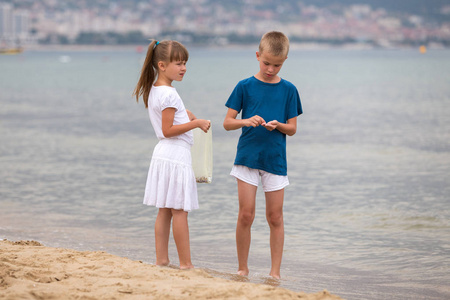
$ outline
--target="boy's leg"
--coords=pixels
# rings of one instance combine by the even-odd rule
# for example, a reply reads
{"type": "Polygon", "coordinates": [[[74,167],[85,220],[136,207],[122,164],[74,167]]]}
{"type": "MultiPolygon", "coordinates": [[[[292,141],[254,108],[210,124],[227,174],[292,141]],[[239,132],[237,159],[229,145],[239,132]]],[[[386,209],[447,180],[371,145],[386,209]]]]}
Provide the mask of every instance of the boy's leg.
{"type": "Polygon", "coordinates": [[[255,202],[257,186],[252,185],[238,179],[237,178],[238,186],[239,212],[236,229],[236,242],[238,259],[239,263],[238,274],[245,276],[249,274],[248,264],[248,260],[251,238],[251,228],[255,215],[255,202]]]}
{"type": "Polygon", "coordinates": [[[275,278],[280,278],[280,271],[283,251],[284,241],[284,228],[283,211],[284,189],[279,190],[271,192],[265,192],[266,200],[266,218],[270,228],[270,236],[271,258],[271,270],[269,274],[270,275],[275,278]]]}
{"type": "Polygon", "coordinates": [[[180,263],[180,269],[189,269],[194,267],[191,262],[190,245],[189,237],[188,216],[188,212],[182,210],[178,210],[172,209],[173,221],[173,234],[176,245],[180,263]]]}
{"type": "Polygon", "coordinates": [[[166,208],[160,208],[155,222],[155,237],[156,259],[156,265],[165,266],[169,264],[168,246],[170,233],[170,229],[172,214],[171,210],[166,208]]]}

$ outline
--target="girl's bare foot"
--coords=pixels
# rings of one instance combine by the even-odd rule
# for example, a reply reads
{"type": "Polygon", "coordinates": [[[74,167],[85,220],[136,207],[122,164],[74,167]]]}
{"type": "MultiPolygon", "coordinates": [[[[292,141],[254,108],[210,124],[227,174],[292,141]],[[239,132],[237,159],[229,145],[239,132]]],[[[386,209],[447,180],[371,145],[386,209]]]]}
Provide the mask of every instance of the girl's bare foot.
{"type": "Polygon", "coordinates": [[[187,265],[180,265],[180,269],[183,270],[192,269],[195,267],[191,264],[187,265]]]}
{"type": "Polygon", "coordinates": [[[160,263],[158,260],[155,264],[158,266],[168,266],[170,263],[170,261],[161,261],[160,263]]]}

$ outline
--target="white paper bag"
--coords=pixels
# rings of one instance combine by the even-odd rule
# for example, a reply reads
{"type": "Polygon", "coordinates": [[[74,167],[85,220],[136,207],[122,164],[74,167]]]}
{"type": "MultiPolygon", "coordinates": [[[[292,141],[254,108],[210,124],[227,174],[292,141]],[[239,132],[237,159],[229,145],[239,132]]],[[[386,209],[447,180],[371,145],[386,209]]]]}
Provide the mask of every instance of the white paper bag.
{"type": "Polygon", "coordinates": [[[207,133],[203,132],[200,128],[193,129],[194,140],[194,144],[191,149],[192,160],[192,164],[196,179],[197,183],[211,183],[212,181],[213,156],[212,149],[212,128],[209,129],[207,133]]]}

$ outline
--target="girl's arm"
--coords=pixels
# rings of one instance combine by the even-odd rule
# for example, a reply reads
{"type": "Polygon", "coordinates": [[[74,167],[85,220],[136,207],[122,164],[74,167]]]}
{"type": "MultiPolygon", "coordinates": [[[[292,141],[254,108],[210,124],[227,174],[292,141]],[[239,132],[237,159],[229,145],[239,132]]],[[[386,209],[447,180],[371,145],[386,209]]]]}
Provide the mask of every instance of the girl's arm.
{"type": "Polygon", "coordinates": [[[190,121],[192,121],[196,119],[196,117],[190,110],[186,109],[188,116],[190,121]]]}
{"type": "Polygon", "coordinates": [[[175,113],[175,108],[170,107],[162,110],[162,129],[163,135],[167,138],[177,136],[198,127],[199,128],[206,132],[210,129],[210,121],[202,119],[195,119],[187,123],[176,125],[173,124],[175,113]]]}
{"type": "Polygon", "coordinates": [[[295,134],[297,129],[297,117],[293,117],[295,118],[288,119],[286,125],[285,123],[281,123],[275,120],[269,122],[261,125],[265,126],[264,127],[270,131],[276,129],[281,132],[289,136],[291,136],[295,134]]]}
{"type": "Polygon", "coordinates": [[[248,119],[236,119],[238,112],[236,110],[229,108],[227,112],[227,114],[223,123],[224,128],[228,131],[231,130],[235,130],[244,127],[256,127],[266,122],[264,120],[261,116],[256,115],[248,119]]]}

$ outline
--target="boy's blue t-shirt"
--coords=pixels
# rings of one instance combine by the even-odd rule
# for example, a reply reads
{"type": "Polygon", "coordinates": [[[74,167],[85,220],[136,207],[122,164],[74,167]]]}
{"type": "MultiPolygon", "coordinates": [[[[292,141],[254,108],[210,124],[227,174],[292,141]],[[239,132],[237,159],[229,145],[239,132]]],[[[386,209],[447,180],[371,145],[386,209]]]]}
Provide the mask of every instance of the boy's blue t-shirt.
{"type": "MultiPolygon", "coordinates": [[[[239,82],[230,96],[225,105],[230,108],[242,113],[241,118],[246,119],[258,115],[267,122],[275,120],[285,124],[287,120],[302,114],[302,108],[299,95],[295,86],[291,83],[283,79],[278,83],[266,83],[259,80],[253,76],[239,82]]],[[[261,125],[256,127],[243,127],[237,148],[237,152],[234,164],[246,166],[250,168],[263,170],[270,173],[283,176],[287,175],[286,144],[286,135],[277,130],[269,131],[261,125]]]]}

